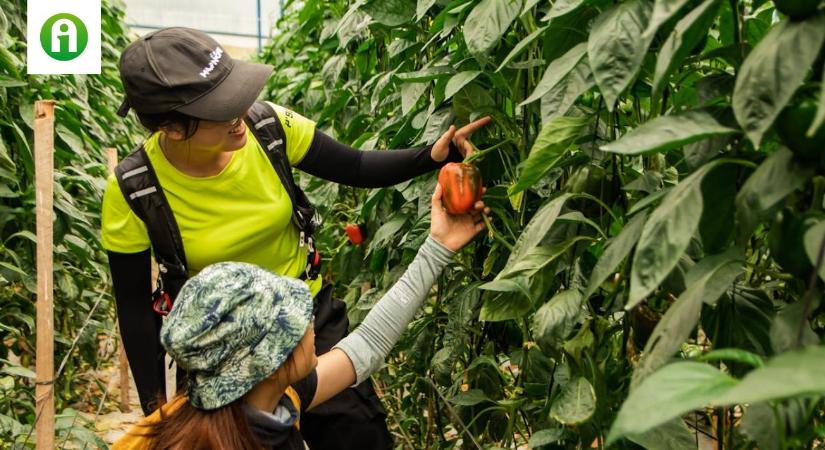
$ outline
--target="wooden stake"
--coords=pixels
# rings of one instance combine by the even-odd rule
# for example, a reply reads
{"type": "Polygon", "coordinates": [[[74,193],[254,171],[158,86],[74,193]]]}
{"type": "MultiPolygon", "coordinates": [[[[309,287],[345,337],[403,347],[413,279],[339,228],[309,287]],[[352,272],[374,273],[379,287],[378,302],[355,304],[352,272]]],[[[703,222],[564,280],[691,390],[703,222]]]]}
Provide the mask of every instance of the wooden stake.
{"type": "Polygon", "coordinates": [[[53,309],[53,189],[54,115],[55,102],[51,100],[35,101],[34,140],[36,199],[37,284],[36,321],[36,424],[36,450],[53,450],[55,441],[54,370],[53,309]]]}
{"type": "MultiPolygon", "coordinates": [[[[129,370],[129,366],[122,340],[122,334],[120,334],[121,338],[121,342],[119,346],[119,383],[120,387],[119,408],[124,413],[130,412],[129,392],[130,388],[129,370]]],[[[106,150],[108,167],[109,173],[113,173],[118,161],[116,148],[107,148],[106,150]]]]}

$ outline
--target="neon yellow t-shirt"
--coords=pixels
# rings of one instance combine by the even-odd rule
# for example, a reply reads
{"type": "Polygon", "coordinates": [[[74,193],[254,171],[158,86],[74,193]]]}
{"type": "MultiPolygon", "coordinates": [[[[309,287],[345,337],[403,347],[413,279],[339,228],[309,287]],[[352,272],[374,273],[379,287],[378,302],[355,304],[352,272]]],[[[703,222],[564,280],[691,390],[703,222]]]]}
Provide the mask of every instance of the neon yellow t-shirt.
{"type": "MultiPolygon", "coordinates": [[[[191,276],[211,264],[224,261],[236,261],[256,264],[279,274],[298,278],[306,266],[306,249],[298,246],[298,230],[291,221],[292,205],[288,195],[262,148],[251,132],[247,129],[247,141],[244,147],[234,152],[229,163],[218,175],[207,177],[193,177],[180,172],[167,160],[158,143],[160,133],[155,133],[144,142],[144,146],[179,226],[189,270],[191,276]]],[[[123,196],[115,177],[110,175],[104,195],[102,211],[102,245],[106,250],[122,253],[136,253],[150,248],[150,242],[145,223],[134,214],[123,196]]],[[[306,155],[314,135],[315,123],[309,119],[273,104],[286,134],[288,160],[293,167],[306,155]]],[[[314,296],[321,289],[322,282],[320,277],[308,283],[314,296]]]]}

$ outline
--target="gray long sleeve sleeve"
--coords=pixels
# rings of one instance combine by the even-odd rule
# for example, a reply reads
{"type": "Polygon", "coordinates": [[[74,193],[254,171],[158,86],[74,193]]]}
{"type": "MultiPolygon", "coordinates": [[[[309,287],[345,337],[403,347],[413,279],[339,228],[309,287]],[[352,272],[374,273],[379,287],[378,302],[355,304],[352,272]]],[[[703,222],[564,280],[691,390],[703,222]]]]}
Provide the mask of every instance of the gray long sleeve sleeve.
{"type": "Polygon", "coordinates": [[[352,362],[355,369],[358,385],[373,373],[380,369],[389,353],[421,306],[437,277],[445,266],[451,261],[455,253],[445,247],[429,235],[415,258],[402,276],[372,309],[361,324],[349,335],[334,346],[344,351],[352,362]]]}

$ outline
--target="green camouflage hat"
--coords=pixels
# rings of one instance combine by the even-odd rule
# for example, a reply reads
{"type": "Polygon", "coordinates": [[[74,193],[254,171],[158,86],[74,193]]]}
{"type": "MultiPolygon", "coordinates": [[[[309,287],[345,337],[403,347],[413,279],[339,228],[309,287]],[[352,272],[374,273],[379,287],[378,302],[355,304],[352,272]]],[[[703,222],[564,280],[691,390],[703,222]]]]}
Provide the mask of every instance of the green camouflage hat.
{"type": "Polygon", "coordinates": [[[300,280],[279,276],[253,264],[224,262],[210,265],[184,284],[161,330],[161,342],[169,354],[181,368],[188,372],[189,384],[189,400],[194,407],[208,410],[224,406],[241,397],[261,381],[275,372],[284,362],[305,334],[312,314],[312,296],[306,284],[300,280]]]}

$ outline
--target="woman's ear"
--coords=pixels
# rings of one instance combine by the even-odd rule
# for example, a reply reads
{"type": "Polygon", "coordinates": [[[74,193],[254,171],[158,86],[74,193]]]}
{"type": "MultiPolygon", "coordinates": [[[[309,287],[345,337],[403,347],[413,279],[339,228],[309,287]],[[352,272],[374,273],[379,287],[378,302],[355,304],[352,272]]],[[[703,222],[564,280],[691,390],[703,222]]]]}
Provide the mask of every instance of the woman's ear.
{"type": "Polygon", "coordinates": [[[170,125],[166,126],[160,127],[161,131],[162,131],[166,134],[167,138],[176,141],[182,141],[186,140],[186,135],[180,126],[174,125],[170,125]]]}

